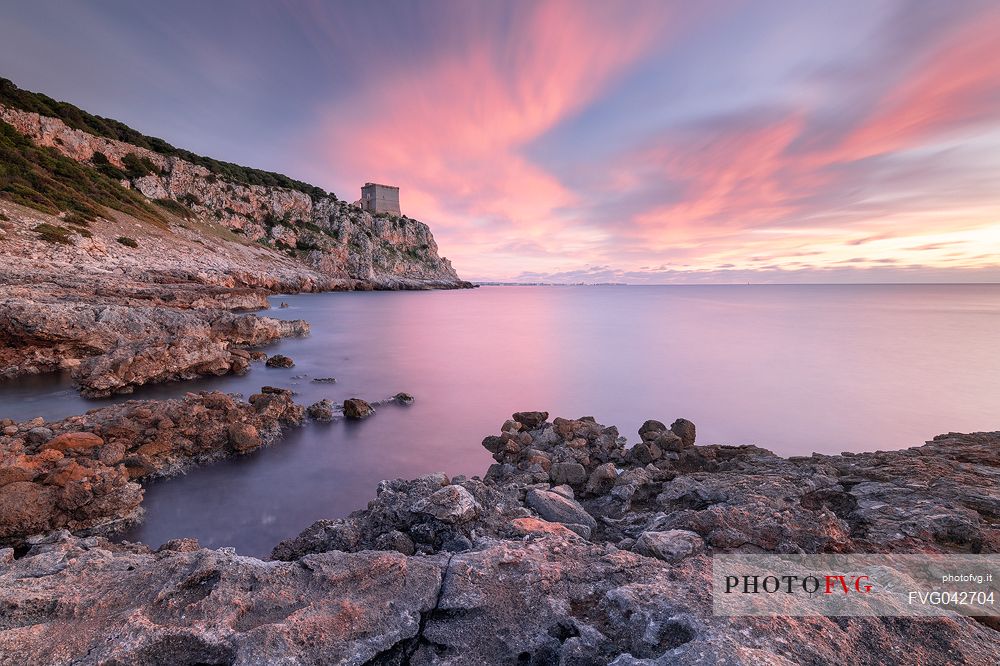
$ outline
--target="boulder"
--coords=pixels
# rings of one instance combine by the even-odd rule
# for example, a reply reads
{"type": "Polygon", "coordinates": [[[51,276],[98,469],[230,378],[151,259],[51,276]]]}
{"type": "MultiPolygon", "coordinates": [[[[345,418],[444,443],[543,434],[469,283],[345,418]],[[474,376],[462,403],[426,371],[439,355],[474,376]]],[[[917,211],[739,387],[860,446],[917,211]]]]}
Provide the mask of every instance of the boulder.
{"type": "Polygon", "coordinates": [[[684,448],[694,446],[696,437],[696,428],[694,423],[686,419],[681,418],[674,421],[670,427],[671,431],[681,438],[684,448]]]}
{"type": "Polygon", "coordinates": [[[678,452],[685,448],[683,439],[671,430],[666,430],[662,432],[656,433],[656,437],[652,441],[661,451],[672,452],[678,452]]]}
{"type": "Polygon", "coordinates": [[[407,406],[413,404],[414,400],[414,396],[405,392],[401,392],[394,395],[392,400],[401,405],[407,406]]]}
{"type": "Polygon", "coordinates": [[[549,413],[540,411],[528,411],[524,412],[517,412],[512,415],[514,421],[521,423],[524,429],[529,430],[533,430],[539,427],[547,421],[549,413]]]}
{"type": "Polygon", "coordinates": [[[236,452],[243,453],[257,449],[263,444],[258,429],[253,425],[249,423],[234,423],[229,426],[229,433],[231,446],[236,452]]]}
{"type": "Polygon", "coordinates": [[[639,437],[644,441],[650,441],[656,438],[657,435],[662,432],[668,430],[667,426],[661,422],[656,420],[646,420],[638,430],[639,437]]]}
{"type": "Polygon", "coordinates": [[[361,420],[369,417],[375,414],[374,408],[367,402],[359,398],[351,398],[345,400],[343,404],[343,412],[345,417],[349,419],[361,420]]]}
{"type": "Polygon", "coordinates": [[[704,542],[700,535],[688,530],[674,529],[663,531],[646,531],[641,534],[632,548],[635,552],[650,557],[654,557],[672,563],[676,563],[689,556],[701,553],[704,549],[704,542]]]}
{"type": "Polygon", "coordinates": [[[572,487],[568,485],[563,484],[550,487],[551,492],[557,493],[561,495],[570,499],[575,499],[575,492],[572,487]]]}
{"type": "Polygon", "coordinates": [[[526,504],[545,520],[561,523],[568,526],[575,525],[583,525],[589,528],[593,528],[597,526],[596,520],[586,511],[580,503],[575,500],[551,491],[536,489],[530,489],[526,496],[526,504]]]}
{"type": "Polygon", "coordinates": [[[405,555],[413,555],[415,552],[415,545],[412,539],[404,533],[398,530],[393,530],[378,536],[375,541],[375,549],[380,550],[393,550],[401,553],[405,555]]]}
{"type": "Polygon", "coordinates": [[[50,440],[42,446],[42,450],[52,449],[64,452],[68,451],[83,452],[103,445],[104,441],[101,437],[89,432],[72,432],[59,435],[50,440]]]}
{"type": "Polygon", "coordinates": [[[448,485],[433,493],[427,498],[416,503],[413,507],[414,512],[430,514],[444,523],[462,523],[473,519],[479,515],[481,507],[469,491],[458,485],[448,485]]]}
{"type": "Polygon", "coordinates": [[[586,492],[595,495],[603,495],[609,493],[614,486],[618,475],[616,467],[613,463],[606,463],[596,467],[589,477],[586,488],[586,492]]]}
{"type": "Polygon", "coordinates": [[[50,440],[53,436],[52,430],[46,427],[38,426],[29,429],[26,438],[29,443],[41,443],[50,440]]]}
{"type": "Polygon", "coordinates": [[[549,471],[551,480],[557,484],[563,484],[576,485],[584,483],[587,479],[587,472],[583,465],[575,462],[557,462],[552,464],[549,471]]]}

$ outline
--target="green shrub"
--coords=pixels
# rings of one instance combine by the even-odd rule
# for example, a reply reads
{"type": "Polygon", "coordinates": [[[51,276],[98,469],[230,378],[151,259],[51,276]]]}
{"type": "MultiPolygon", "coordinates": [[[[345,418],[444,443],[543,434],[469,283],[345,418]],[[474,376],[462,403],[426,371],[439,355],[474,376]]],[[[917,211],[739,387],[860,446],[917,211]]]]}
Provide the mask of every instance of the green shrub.
{"type": "Polygon", "coordinates": [[[75,211],[71,211],[65,215],[64,222],[73,225],[88,227],[90,220],[85,216],[75,211]]]}
{"type": "Polygon", "coordinates": [[[296,242],[296,248],[299,250],[306,251],[319,250],[320,248],[316,243],[308,239],[298,238],[296,242]]]}
{"type": "Polygon", "coordinates": [[[44,241],[57,244],[73,244],[69,237],[71,231],[64,227],[42,223],[32,228],[40,237],[44,241]]]}
{"type": "Polygon", "coordinates": [[[1,212],[0,213],[0,221],[9,221],[10,219],[8,216],[1,212]]]}
{"type": "Polygon", "coordinates": [[[192,211],[183,204],[175,200],[168,197],[154,200],[154,203],[168,211],[180,217],[185,218],[192,217],[193,215],[192,211]]]}
{"type": "Polygon", "coordinates": [[[161,226],[165,220],[140,194],[122,187],[119,182],[96,169],[88,167],[62,155],[53,148],[38,146],[7,123],[0,121],[0,196],[43,212],[55,215],[63,211],[75,212],[89,219],[101,216],[104,207],[114,209],[161,226]]]}
{"type": "Polygon", "coordinates": [[[117,238],[117,242],[125,246],[132,248],[138,248],[138,242],[131,238],[122,236],[117,238]]]}
{"type": "Polygon", "coordinates": [[[134,153],[128,153],[121,159],[126,173],[130,179],[134,179],[146,176],[154,173],[159,174],[159,170],[148,157],[141,157],[134,153]]]}
{"type": "Polygon", "coordinates": [[[126,178],[126,174],[121,170],[114,166],[103,153],[96,151],[91,158],[91,163],[103,174],[115,180],[119,181],[126,178]]]}

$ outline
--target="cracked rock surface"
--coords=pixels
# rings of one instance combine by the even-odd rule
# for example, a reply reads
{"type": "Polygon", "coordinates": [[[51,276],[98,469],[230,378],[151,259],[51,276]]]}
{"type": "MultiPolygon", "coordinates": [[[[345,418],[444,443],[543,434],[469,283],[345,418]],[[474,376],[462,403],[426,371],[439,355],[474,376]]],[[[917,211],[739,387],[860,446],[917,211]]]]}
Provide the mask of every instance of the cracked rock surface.
{"type": "Polygon", "coordinates": [[[711,555],[718,553],[934,552],[997,553],[1000,509],[1000,433],[947,434],[910,450],[783,459],[759,447],[698,446],[690,422],[647,422],[634,446],[592,419],[549,419],[543,411],[517,414],[483,443],[498,460],[483,479],[432,474],[413,480],[383,481],[369,506],[343,519],[320,521],[275,548],[272,562],[242,557],[227,549],[206,550],[191,540],[172,541],[159,550],[59,532],[31,540],[27,552],[0,551],[0,663],[160,663],[513,664],[996,664],[1000,653],[1000,632],[971,618],[715,617],[711,611],[711,555]],[[544,515],[531,499],[542,495],[573,511],[544,515]],[[580,465],[570,476],[556,463],[580,465]]]}

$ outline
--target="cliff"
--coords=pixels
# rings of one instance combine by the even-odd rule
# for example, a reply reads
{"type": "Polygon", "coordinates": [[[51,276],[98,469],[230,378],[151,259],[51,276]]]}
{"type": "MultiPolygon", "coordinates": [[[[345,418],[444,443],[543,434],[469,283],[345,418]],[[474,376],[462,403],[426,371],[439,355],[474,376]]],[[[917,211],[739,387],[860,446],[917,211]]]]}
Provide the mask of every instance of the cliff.
{"type": "MultiPolygon", "coordinates": [[[[91,116],[72,106],[15,88],[9,81],[0,81],[0,119],[38,147],[49,148],[153,203],[144,214],[118,206],[111,206],[135,216],[163,218],[167,223],[193,220],[230,230],[240,237],[292,258],[342,288],[367,288],[388,289],[465,287],[448,260],[439,256],[438,248],[428,225],[408,217],[375,216],[317,188],[281,176],[216,161],[173,148],[161,140],[146,137],[118,123],[91,116]],[[37,108],[64,116],[67,121],[24,108],[37,108]],[[129,141],[98,134],[102,133],[127,137],[129,141]]],[[[0,196],[51,213],[59,212],[40,204],[32,192],[0,182],[0,196]]],[[[117,196],[134,208],[140,204],[117,196]]],[[[106,212],[98,208],[100,217],[108,217],[106,212]]]]}

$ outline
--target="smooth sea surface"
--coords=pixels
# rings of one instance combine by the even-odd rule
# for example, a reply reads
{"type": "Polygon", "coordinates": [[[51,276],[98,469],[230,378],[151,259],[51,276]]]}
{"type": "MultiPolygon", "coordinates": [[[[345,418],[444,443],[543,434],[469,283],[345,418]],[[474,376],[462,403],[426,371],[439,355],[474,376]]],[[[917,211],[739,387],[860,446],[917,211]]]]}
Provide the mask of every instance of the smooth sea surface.
{"type": "MultiPolygon", "coordinates": [[[[145,501],[146,521],[125,537],[156,545],[174,537],[193,536],[209,547],[232,546],[245,555],[266,555],[279,540],[293,536],[317,519],[340,517],[367,504],[379,479],[414,477],[432,471],[481,476],[492,461],[480,442],[515,411],[536,409],[567,417],[590,415],[636,442],[636,430],[645,419],[687,418],[697,423],[699,443],[756,444],[788,456],[917,446],[940,432],[1000,430],[1000,285],[753,286],[587,287],[489,287],[460,291],[338,293],[274,297],[271,317],[308,319],[313,330],[308,338],[282,340],[266,349],[293,357],[294,369],[270,369],[256,363],[248,375],[150,387],[116,399],[176,397],[188,391],[215,389],[248,395],[264,384],[292,388],[299,403],[360,397],[375,401],[405,390],[417,397],[413,406],[381,406],[375,416],[361,423],[306,424],[266,450],[189,471],[185,475],[148,484],[145,501]],[[337,384],[313,383],[314,377],[336,377],[337,384]]],[[[47,376],[0,383],[0,417],[60,419],[107,403],[79,398],[66,377],[47,376]]]]}

